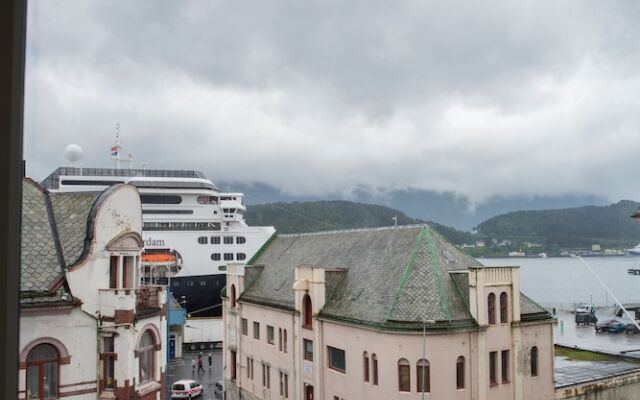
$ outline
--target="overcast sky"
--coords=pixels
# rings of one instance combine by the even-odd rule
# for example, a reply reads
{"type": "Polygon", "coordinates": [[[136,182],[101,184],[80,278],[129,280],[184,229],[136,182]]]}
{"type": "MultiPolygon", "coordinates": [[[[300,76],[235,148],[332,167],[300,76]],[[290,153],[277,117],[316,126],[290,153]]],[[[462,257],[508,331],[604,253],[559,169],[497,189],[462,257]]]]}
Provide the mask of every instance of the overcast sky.
{"type": "Polygon", "coordinates": [[[640,2],[565,1],[500,2],[410,1],[122,1],[30,0],[29,5],[25,129],[25,153],[28,174],[40,180],[64,161],[64,146],[75,142],[84,148],[83,166],[110,166],[109,148],[114,139],[115,123],[120,122],[125,153],[133,153],[135,167],[201,169],[215,181],[265,182],[294,194],[347,193],[360,184],[375,190],[406,187],[460,192],[478,201],[493,195],[556,195],[575,193],[603,195],[612,200],[623,198],[640,199],[640,2]]]}

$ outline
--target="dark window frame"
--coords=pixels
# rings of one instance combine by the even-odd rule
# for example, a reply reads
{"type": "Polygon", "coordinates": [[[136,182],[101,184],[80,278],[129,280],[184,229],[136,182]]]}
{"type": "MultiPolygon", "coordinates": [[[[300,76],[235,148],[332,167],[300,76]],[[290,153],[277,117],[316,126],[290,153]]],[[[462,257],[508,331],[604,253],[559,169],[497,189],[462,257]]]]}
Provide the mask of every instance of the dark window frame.
{"type": "Polygon", "coordinates": [[[487,297],[487,304],[488,320],[488,324],[491,325],[495,325],[496,323],[496,312],[495,308],[496,298],[495,293],[491,292],[487,297]]]}
{"type": "Polygon", "coordinates": [[[303,339],[303,356],[304,360],[308,361],[313,362],[314,355],[313,348],[313,341],[308,339],[303,339]]]}
{"type": "Polygon", "coordinates": [[[419,359],[416,364],[416,375],[417,393],[430,393],[430,362],[426,359],[419,359]]]}
{"type": "Polygon", "coordinates": [[[397,361],[398,377],[398,391],[403,392],[411,392],[411,381],[410,377],[411,373],[410,362],[406,359],[402,358],[397,361]]]}
{"type": "Polygon", "coordinates": [[[508,321],[508,295],[505,291],[500,294],[500,323],[507,323],[508,321]]]}
{"type": "Polygon", "coordinates": [[[330,346],[327,345],[327,354],[328,362],[327,364],[329,369],[342,373],[346,373],[346,354],[345,350],[330,346]]]}
{"type": "Polygon", "coordinates": [[[498,385],[497,376],[497,367],[498,369],[497,360],[497,351],[493,351],[489,353],[489,382],[490,386],[494,386],[498,385]]]}

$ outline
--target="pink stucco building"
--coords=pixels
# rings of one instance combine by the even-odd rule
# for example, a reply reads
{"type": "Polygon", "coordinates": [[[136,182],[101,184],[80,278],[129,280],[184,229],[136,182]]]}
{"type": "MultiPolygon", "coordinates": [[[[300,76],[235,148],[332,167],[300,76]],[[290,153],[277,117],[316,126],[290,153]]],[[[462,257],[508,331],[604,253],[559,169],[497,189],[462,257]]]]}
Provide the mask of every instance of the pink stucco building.
{"type": "Polygon", "coordinates": [[[554,398],[552,316],[519,291],[518,267],[484,267],[451,244],[427,225],[276,236],[247,265],[233,264],[228,266],[226,299],[224,306],[225,339],[224,356],[224,380],[227,399],[449,399],[488,400],[512,399],[525,400],[554,398]]]}

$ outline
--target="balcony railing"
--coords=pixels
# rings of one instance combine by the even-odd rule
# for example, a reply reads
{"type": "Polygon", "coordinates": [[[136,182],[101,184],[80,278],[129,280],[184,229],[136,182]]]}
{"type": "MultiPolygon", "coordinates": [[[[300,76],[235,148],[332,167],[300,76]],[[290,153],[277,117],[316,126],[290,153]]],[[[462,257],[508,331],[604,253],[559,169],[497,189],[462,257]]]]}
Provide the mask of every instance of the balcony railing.
{"type": "Polygon", "coordinates": [[[100,289],[99,294],[99,299],[100,315],[107,317],[114,317],[116,310],[133,310],[136,316],[151,314],[161,311],[164,300],[163,297],[163,288],[160,286],[145,286],[145,287],[134,289],[100,289]]]}

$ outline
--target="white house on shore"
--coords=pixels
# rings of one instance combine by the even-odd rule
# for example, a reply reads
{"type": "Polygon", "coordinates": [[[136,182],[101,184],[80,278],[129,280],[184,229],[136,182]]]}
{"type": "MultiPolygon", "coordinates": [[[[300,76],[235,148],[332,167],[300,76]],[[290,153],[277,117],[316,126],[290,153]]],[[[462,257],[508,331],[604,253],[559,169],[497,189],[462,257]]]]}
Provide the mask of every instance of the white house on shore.
{"type": "Polygon", "coordinates": [[[276,236],[247,265],[233,264],[228,265],[225,305],[224,380],[227,399],[295,399],[354,400],[358,399],[545,400],[554,398],[552,316],[519,291],[518,267],[484,267],[451,244],[427,225],[276,236]]]}
{"type": "Polygon", "coordinates": [[[101,193],[49,193],[34,181],[25,178],[23,184],[21,284],[20,291],[21,313],[20,319],[19,380],[18,399],[48,399],[67,398],[75,400],[87,399],[165,399],[165,357],[161,339],[165,337],[166,294],[161,287],[140,287],[138,274],[143,243],[141,236],[142,215],[140,198],[135,186],[117,184],[101,193]]]}

